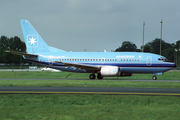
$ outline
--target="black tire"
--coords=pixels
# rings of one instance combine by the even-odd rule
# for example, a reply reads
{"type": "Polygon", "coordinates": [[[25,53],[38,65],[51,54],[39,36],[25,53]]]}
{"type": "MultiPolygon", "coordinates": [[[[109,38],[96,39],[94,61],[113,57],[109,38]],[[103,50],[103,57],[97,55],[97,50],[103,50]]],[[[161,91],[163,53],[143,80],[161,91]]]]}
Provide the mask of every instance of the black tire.
{"type": "Polygon", "coordinates": [[[94,74],[90,74],[89,77],[91,79],[95,79],[96,76],[94,74]]]}
{"type": "Polygon", "coordinates": [[[100,73],[99,75],[98,73],[97,78],[99,79],[103,79],[103,78],[100,73]]]}
{"type": "Polygon", "coordinates": [[[158,78],[155,76],[154,75],[152,79],[155,80],[158,78]]]}

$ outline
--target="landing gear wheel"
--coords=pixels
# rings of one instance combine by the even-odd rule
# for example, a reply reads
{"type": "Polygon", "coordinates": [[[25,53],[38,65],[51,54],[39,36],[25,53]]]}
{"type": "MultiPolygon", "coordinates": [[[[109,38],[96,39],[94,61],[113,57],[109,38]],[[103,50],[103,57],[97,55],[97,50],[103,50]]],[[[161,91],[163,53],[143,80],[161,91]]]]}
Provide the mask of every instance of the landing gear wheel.
{"type": "Polygon", "coordinates": [[[152,79],[155,80],[158,78],[155,76],[153,76],[152,79]]]}
{"type": "Polygon", "coordinates": [[[96,76],[94,74],[90,74],[89,77],[91,79],[95,79],[96,76]]]}
{"type": "Polygon", "coordinates": [[[99,75],[98,73],[97,78],[99,79],[103,79],[103,78],[100,73],[99,75]]]}

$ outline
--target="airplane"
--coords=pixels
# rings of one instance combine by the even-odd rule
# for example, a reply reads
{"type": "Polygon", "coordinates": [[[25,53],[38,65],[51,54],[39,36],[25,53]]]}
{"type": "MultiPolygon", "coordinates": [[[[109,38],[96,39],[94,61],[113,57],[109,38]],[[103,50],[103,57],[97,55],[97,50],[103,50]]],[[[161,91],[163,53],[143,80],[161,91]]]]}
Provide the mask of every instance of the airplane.
{"type": "Polygon", "coordinates": [[[117,76],[121,77],[126,76],[131,76],[135,73],[153,74],[152,80],[156,80],[157,79],[156,75],[161,75],[165,72],[170,70],[176,67],[176,64],[175,64],[171,62],[166,58],[160,55],[150,53],[136,52],[66,52],[66,51],[49,46],[46,43],[30,23],[28,20],[20,20],[20,22],[27,50],[27,53],[24,53],[12,51],[5,51],[7,52],[23,56],[25,60],[27,60],[35,63],[40,65],[64,71],[84,73],[90,73],[89,78],[91,79],[95,79],[97,73],[97,78],[99,79],[103,79],[103,77],[112,77],[117,76]]]}

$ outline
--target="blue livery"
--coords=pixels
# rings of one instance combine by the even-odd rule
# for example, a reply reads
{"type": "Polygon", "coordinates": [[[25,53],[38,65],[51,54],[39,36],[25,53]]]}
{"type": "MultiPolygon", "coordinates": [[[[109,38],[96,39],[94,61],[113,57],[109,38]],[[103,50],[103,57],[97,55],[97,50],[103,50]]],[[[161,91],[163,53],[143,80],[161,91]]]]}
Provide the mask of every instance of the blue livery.
{"type": "Polygon", "coordinates": [[[177,66],[173,63],[169,62],[166,58],[160,55],[150,53],[134,52],[69,52],[48,46],[45,42],[29,22],[28,20],[22,20],[20,21],[21,25],[23,34],[27,49],[27,53],[21,53],[10,51],[8,52],[21,55],[27,60],[41,65],[60,70],[72,72],[91,73],[89,76],[90,79],[95,79],[97,73],[97,78],[100,79],[107,76],[130,76],[134,73],[152,73],[153,75],[153,79],[155,80],[157,79],[156,75],[161,75],[162,73],[172,69],[176,67],[177,66]]]}

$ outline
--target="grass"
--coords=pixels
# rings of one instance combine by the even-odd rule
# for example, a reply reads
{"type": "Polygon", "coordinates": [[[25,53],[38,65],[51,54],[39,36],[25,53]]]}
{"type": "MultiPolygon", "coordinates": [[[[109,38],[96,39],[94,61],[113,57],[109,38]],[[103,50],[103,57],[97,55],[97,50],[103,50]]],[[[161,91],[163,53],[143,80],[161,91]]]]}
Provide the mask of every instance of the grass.
{"type": "MultiPolygon", "coordinates": [[[[84,73],[78,73],[64,72],[58,73],[60,72],[50,72],[46,71],[40,72],[30,72],[24,71],[22,72],[0,72],[0,78],[18,78],[21,80],[11,80],[5,79],[7,80],[0,80],[0,86],[39,86],[58,87],[84,87],[86,82],[87,87],[129,87],[158,88],[180,88],[180,84],[178,84],[175,82],[154,82],[148,81],[144,82],[138,81],[128,81],[128,79],[147,79],[153,76],[149,74],[136,74],[131,77],[118,77],[120,78],[114,77],[105,77],[106,80],[89,80],[88,75],[90,74],[84,73]],[[55,79],[53,80],[44,80],[42,79],[46,79],[48,78],[55,79]],[[26,80],[27,78],[29,79],[30,78],[35,80],[26,80]],[[66,79],[64,80],[55,80],[57,79],[66,79]],[[118,79],[118,81],[114,80],[110,80],[113,79],[118,79]],[[127,81],[120,81],[122,80],[126,80],[127,78],[127,81]],[[78,79],[76,80],[70,80],[72,79],[78,79]]],[[[175,71],[173,72],[166,72],[164,75],[158,76],[158,80],[159,78],[164,79],[179,79],[180,77],[180,76],[179,72],[175,71]]]]}
{"type": "MultiPolygon", "coordinates": [[[[26,119],[29,120],[33,120],[46,119],[50,120],[63,119],[67,120],[80,119],[113,119],[117,120],[121,119],[126,120],[137,119],[152,120],[170,120],[168,119],[179,120],[180,118],[180,113],[179,115],[180,107],[180,97],[170,96],[149,96],[127,95],[87,95],[65,94],[0,94],[0,119],[5,120],[11,120],[15,119],[22,120],[26,119]]],[[[135,87],[174,88],[180,88],[180,84],[173,82],[149,82],[122,81],[110,80],[113,79],[120,79],[124,80],[129,79],[151,79],[152,75],[147,74],[145,75],[140,74],[136,74],[131,77],[120,77],[104,78],[108,80],[89,80],[89,74],[83,73],[85,74],[77,73],[64,72],[58,73],[57,72],[45,72],[0,72],[0,78],[19,78],[22,80],[0,80],[0,86],[49,86],[80,87],[84,87],[85,81],[88,87],[135,87]],[[68,80],[42,80],[47,78],[58,79],[70,79],[68,80]],[[31,78],[36,80],[24,80],[27,78],[31,78]],[[78,79],[76,80],[70,80],[72,79],[78,79]]],[[[180,76],[179,72],[167,72],[163,75],[158,77],[158,79],[174,79],[179,80],[180,76]]]]}
{"type": "Polygon", "coordinates": [[[66,78],[71,74],[73,73],[67,72],[58,72],[42,71],[24,71],[20,72],[12,71],[14,72],[6,71],[0,71],[0,78],[52,78],[57,79],[62,78],[60,79],[64,78],[64,79],[66,78]]]}
{"type": "Polygon", "coordinates": [[[0,94],[0,119],[7,120],[16,119],[21,120],[28,119],[32,120],[43,119],[53,120],[58,119],[65,119],[69,120],[78,119],[113,119],[117,120],[121,119],[126,120],[137,119],[152,120],[170,120],[168,119],[176,120],[180,120],[180,113],[179,115],[180,107],[180,97],[170,96],[146,96],[124,95],[75,95],[63,94],[65,95],[57,94],[0,94]]]}
{"type": "MultiPolygon", "coordinates": [[[[89,79],[89,73],[80,73],[64,72],[58,72],[42,71],[38,71],[32,72],[25,71],[19,72],[13,71],[15,72],[4,71],[0,71],[0,78],[43,78],[60,79],[67,79],[65,78],[72,79],[89,79]]],[[[174,72],[169,71],[171,72],[166,72],[162,75],[157,76],[158,80],[180,80],[180,76],[179,71],[172,71],[174,72]]],[[[152,74],[133,74],[133,76],[127,77],[104,77],[104,79],[141,79],[152,80],[152,74]]]]}

